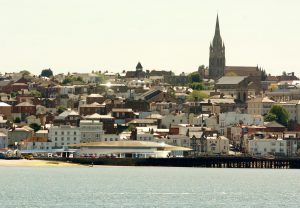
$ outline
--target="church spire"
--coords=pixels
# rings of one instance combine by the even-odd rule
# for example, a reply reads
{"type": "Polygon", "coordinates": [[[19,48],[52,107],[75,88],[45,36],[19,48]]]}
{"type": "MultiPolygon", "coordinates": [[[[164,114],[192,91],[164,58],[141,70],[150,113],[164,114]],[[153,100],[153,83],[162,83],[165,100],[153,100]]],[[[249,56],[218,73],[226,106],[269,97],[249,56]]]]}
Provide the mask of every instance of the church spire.
{"type": "Polygon", "coordinates": [[[225,46],[223,41],[222,40],[220,32],[219,19],[217,14],[215,29],[215,32],[212,43],[210,45],[209,67],[209,77],[215,80],[217,80],[224,75],[225,63],[225,46]]]}
{"type": "Polygon", "coordinates": [[[215,36],[220,36],[220,32],[219,23],[218,13],[217,15],[216,23],[215,32],[215,36]]]}
{"type": "Polygon", "coordinates": [[[222,40],[220,33],[219,21],[218,14],[217,15],[216,24],[215,28],[215,32],[213,40],[213,47],[217,47],[222,48],[223,41],[222,40]]]}

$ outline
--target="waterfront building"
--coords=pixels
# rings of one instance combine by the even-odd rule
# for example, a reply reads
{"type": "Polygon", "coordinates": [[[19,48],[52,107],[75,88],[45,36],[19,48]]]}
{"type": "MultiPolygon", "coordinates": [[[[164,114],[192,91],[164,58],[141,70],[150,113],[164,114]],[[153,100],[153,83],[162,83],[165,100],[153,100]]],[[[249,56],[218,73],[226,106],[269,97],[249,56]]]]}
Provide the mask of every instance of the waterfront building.
{"type": "Polygon", "coordinates": [[[49,138],[37,137],[30,137],[18,142],[18,149],[21,150],[51,150],[52,148],[52,144],[50,140],[47,139],[49,138]]]}
{"type": "Polygon", "coordinates": [[[266,156],[271,155],[286,156],[287,154],[287,141],[282,139],[260,139],[254,138],[256,139],[248,140],[248,153],[254,156],[266,156]]]}
{"type": "Polygon", "coordinates": [[[34,132],[33,129],[32,129],[29,127],[24,126],[24,127],[10,129],[8,132],[8,146],[14,146],[16,142],[20,142],[22,140],[33,136],[34,132]]]}
{"type": "Polygon", "coordinates": [[[83,143],[89,142],[93,142],[100,141],[101,135],[103,135],[104,134],[102,122],[93,120],[81,120],[80,123],[80,127],[79,127],[81,138],[81,142],[85,142],[83,143]]]}
{"type": "Polygon", "coordinates": [[[56,149],[61,148],[67,145],[80,143],[81,139],[80,129],[76,126],[66,125],[62,125],[58,126],[53,126],[49,128],[48,138],[52,143],[52,147],[56,149]]]}
{"type": "Polygon", "coordinates": [[[104,157],[108,155],[117,157],[119,158],[123,158],[127,157],[132,158],[152,158],[150,157],[159,158],[166,158],[170,155],[172,151],[189,151],[192,149],[176,146],[174,146],[163,143],[144,141],[113,141],[111,142],[101,142],[83,143],[71,145],[68,147],[76,147],[80,148],[78,152],[79,156],[88,156],[92,155],[96,157],[104,157]]]}
{"type": "Polygon", "coordinates": [[[209,155],[228,155],[229,153],[229,139],[223,136],[222,136],[212,135],[214,136],[210,136],[206,137],[206,145],[207,143],[206,153],[209,155]]]}

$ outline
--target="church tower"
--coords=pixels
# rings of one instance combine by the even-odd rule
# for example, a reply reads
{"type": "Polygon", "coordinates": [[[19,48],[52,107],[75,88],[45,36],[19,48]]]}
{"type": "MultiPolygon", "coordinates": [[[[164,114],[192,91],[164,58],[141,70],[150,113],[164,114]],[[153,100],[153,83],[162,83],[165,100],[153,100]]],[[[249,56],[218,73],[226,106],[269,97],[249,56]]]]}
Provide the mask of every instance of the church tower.
{"type": "Polygon", "coordinates": [[[215,80],[215,81],[224,76],[225,64],[225,46],[222,40],[220,33],[219,23],[218,14],[217,17],[215,31],[213,41],[210,45],[209,65],[209,78],[215,80]]]}

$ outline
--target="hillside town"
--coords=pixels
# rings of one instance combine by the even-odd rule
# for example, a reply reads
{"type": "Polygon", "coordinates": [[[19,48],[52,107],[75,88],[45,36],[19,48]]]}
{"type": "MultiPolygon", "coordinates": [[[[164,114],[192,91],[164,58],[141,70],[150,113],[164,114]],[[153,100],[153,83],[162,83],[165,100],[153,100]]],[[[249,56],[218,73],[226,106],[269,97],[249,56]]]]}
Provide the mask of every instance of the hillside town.
{"type": "Polygon", "coordinates": [[[242,155],[268,157],[272,156],[289,157],[300,156],[300,80],[294,72],[284,72],[277,76],[267,73],[265,69],[256,64],[252,66],[226,66],[225,45],[221,36],[218,16],[217,18],[214,37],[209,47],[209,66],[200,65],[198,69],[193,69],[176,74],[170,70],[150,69],[151,65],[144,67],[140,61],[130,69],[113,72],[105,70],[90,70],[90,72],[69,72],[62,74],[55,74],[55,69],[44,69],[37,75],[25,70],[18,72],[0,74],[0,155],[29,154],[56,157],[71,155],[78,157],[189,157],[231,155],[242,155]]]}

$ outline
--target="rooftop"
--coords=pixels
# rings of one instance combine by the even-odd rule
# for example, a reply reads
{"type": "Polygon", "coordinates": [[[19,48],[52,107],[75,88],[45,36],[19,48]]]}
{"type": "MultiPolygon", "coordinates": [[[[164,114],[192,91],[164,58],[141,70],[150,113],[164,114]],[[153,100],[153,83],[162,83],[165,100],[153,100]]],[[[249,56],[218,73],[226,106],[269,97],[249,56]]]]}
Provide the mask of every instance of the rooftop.
{"type": "Polygon", "coordinates": [[[171,150],[184,151],[189,151],[192,149],[182,147],[169,145],[164,143],[153,142],[139,141],[132,141],[129,140],[125,141],[119,141],[99,142],[95,142],[87,143],[73,144],[68,146],[71,147],[102,147],[121,148],[163,148],[164,150],[168,150],[173,151],[171,150]]]}
{"type": "Polygon", "coordinates": [[[227,85],[238,84],[244,80],[244,79],[248,77],[246,76],[224,76],[220,78],[217,82],[218,85],[227,85]]]}

